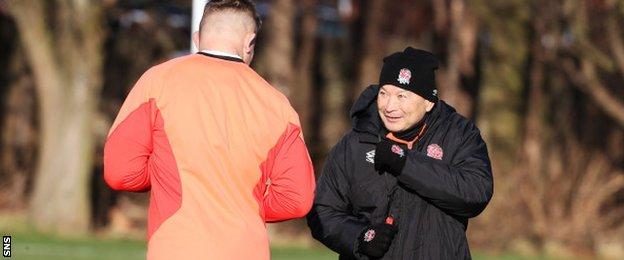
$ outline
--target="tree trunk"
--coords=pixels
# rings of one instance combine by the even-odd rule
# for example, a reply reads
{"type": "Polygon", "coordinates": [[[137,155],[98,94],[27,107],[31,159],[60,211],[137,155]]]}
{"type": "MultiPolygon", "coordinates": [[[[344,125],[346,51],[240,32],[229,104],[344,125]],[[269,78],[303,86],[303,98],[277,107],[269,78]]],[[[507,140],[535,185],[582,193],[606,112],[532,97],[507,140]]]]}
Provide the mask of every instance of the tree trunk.
{"type": "Polygon", "coordinates": [[[294,49],[293,42],[293,29],[295,10],[294,2],[289,0],[277,0],[272,2],[271,10],[271,14],[268,19],[266,33],[267,33],[266,48],[264,52],[266,64],[268,71],[267,79],[272,85],[283,93],[288,97],[292,97],[293,78],[295,70],[293,62],[294,49]]]}
{"type": "Polygon", "coordinates": [[[362,0],[360,19],[363,19],[362,25],[363,27],[363,44],[361,53],[357,53],[360,59],[357,83],[355,87],[354,99],[358,97],[365,88],[372,84],[378,83],[384,51],[384,47],[380,32],[382,23],[384,18],[385,1],[381,0],[362,0]]]}
{"type": "Polygon", "coordinates": [[[543,159],[542,146],[543,123],[544,97],[543,85],[544,79],[544,51],[540,40],[545,32],[545,27],[543,15],[539,15],[532,21],[533,33],[530,54],[532,58],[529,64],[528,79],[528,94],[526,98],[526,113],[524,125],[524,135],[520,159],[522,167],[521,173],[521,178],[525,179],[524,183],[521,187],[521,194],[526,204],[534,222],[533,231],[537,236],[541,238],[545,235],[547,227],[547,222],[544,210],[543,199],[544,188],[542,176],[542,157],[543,159]]]}
{"type": "Polygon", "coordinates": [[[479,19],[481,27],[487,30],[487,39],[479,38],[484,51],[479,52],[481,62],[479,70],[482,74],[479,84],[478,107],[478,125],[487,144],[496,182],[494,196],[487,209],[470,224],[474,226],[468,229],[469,240],[492,247],[503,247],[511,240],[517,240],[525,235],[531,222],[527,220],[525,208],[520,199],[517,182],[518,149],[521,144],[520,132],[522,125],[521,104],[524,98],[523,93],[526,84],[521,80],[525,74],[529,43],[527,38],[528,6],[523,1],[499,1],[495,4],[489,1],[470,1],[471,6],[479,19]],[[501,222],[501,218],[507,221],[501,222]],[[491,230],[497,230],[494,234],[491,230]]]}
{"type": "Polygon", "coordinates": [[[4,42],[0,47],[0,70],[5,73],[0,73],[0,127],[1,131],[0,146],[0,176],[3,180],[0,184],[0,208],[9,209],[24,209],[27,205],[27,193],[31,189],[32,177],[34,173],[37,148],[37,137],[35,105],[33,80],[26,66],[22,48],[18,45],[16,28],[14,22],[7,17],[0,14],[0,42],[4,42]]]}
{"type": "Polygon", "coordinates": [[[340,44],[337,39],[324,39],[323,43],[323,48],[320,54],[320,73],[325,76],[323,81],[325,82],[322,94],[320,97],[322,106],[322,115],[323,115],[321,128],[322,134],[322,146],[320,150],[322,153],[318,155],[325,158],[328,151],[334,146],[349,127],[349,121],[347,120],[348,111],[345,111],[345,102],[348,98],[347,87],[347,83],[342,76],[340,72],[340,57],[339,52],[341,51],[340,44]]]}
{"type": "Polygon", "coordinates": [[[311,124],[312,90],[313,85],[312,70],[316,46],[316,31],[317,25],[315,8],[317,0],[304,0],[302,3],[302,21],[300,30],[301,32],[301,45],[298,52],[296,65],[297,67],[297,84],[293,84],[292,88],[293,96],[294,106],[299,115],[304,134],[311,132],[313,128],[311,124]]]}
{"type": "MultiPolygon", "coordinates": [[[[452,0],[450,4],[449,19],[450,19],[449,42],[447,49],[448,54],[446,68],[440,70],[440,74],[443,78],[439,80],[441,91],[441,98],[456,108],[459,113],[467,117],[471,117],[474,99],[470,94],[463,89],[461,82],[462,76],[473,76],[474,72],[472,66],[474,59],[476,46],[477,26],[476,20],[468,11],[464,0],[452,0]]],[[[436,13],[444,14],[446,12],[437,11],[436,13]]],[[[437,5],[435,9],[440,9],[437,5]]]]}
{"type": "Polygon", "coordinates": [[[101,85],[101,52],[103,40],[101,8],[97,2],[61,0],[52,3],[36,0],[9,1],[9,8],[15,19],[21,39],[36,81],[38,97],[41,132],[37,173],[30,208],[30,216],[33,223],[39,230],[71,234],[88,232],[89,222],[89,201],[88,182],[91,171],[94,143],[91,126],[97,105],[97,98],[101,85]],[[48,8],[54,8],[52,13],[48,8]]]}

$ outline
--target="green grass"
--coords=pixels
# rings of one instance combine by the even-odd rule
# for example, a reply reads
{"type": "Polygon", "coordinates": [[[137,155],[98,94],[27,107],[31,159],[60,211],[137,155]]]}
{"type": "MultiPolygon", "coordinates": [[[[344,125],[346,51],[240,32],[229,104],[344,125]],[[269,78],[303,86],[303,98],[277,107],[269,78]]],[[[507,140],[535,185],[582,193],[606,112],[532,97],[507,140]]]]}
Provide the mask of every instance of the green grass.
{"type": "Polygon", "coordinates": [[[271,249],[272,259],[277,260],[299,259],[302,260],[313,260],[320,259],[318,260],[329,259],[338,259],[338,255],[331,251],[327,249],[321,248],[314,248],[314,249],[298,247],[272,247],[271,249]]]}
{"type": "Polygon", "coordinates": [[[473,259],[478,260],[545,260],[554,259],[544,256],[524,256],[512,253],[495,254],[491,254],[482,252],[478,252],[472,254],[473,259]]]}
{"type": "Polygon", "coordinates": [[[12,234],[12,255],[14,259],[51,259],[55,260],[68,259],[92,259],[96,260],[103,259],[145,259],[145,243],[142,241],[117,239],[83,238],[68,239],[32,233],[18,233],[12,234]]]}
{"type": "MultiPolygon", "coordinates": [[[[71,239],[33,233],[12,233],[12,259],[44,260],[80,260],[84,259],[95,260],[121,259],[134,260],[145,259],[145,254],[146,246],[144,241],[140,240],[131,240],[104,238],[77,238],[71,239]]],[[[277,260],[287,260],[292,259],[311,260],[338,259],[336,254],[324,248],[307,248],[296,246],[276,246],[271,248],[272,259],[277,260]]],[[[545,257],[525,257],[513,254],[496,254],[476,253],[473,257],[474,259],[491,260],[497,259],[508,260],[535,259],[549,259],[545,257]]],[[[4,236],[8,233],[2,233],[4,236]]]]}
{"type": "MultiPolygon", "coordinates": [[[[128,239],[116,238],[109,235],[96,235],[91,237],[65,238],[53,235],[42,234],[29,226],[23,214],[19,212],[0,212],[0,234],[12,236],[12,258],[5,259],[48,260],[110,260],[124,259],[123,260],[145,259],[146,249],[146,242],[140,238],[143,234],[139,235],[139,238],[128,239]]],[[[314,247],[310,248],[296,245],[280,245],[271,247],[272,260],[279,260],[296,259],[309,260],[337,259],[338,255],[323,247],[314,247]]]]}
{"type": "MultiPolygon", "coordinates": [[[[72,238],[62,238],[57,236],[42,234],[30,228],[23,217],[9,214],[0,214],[0,234],[12,236],[12,259],[40,260],[80,260],[84,259],[95,260],[122,259],[126,260],[145,259],[146,245],[145,241],[140,239],[125,239],[102,235],[97,235],[92,237],[72,238]]],[[[272,260],[288,260],[292,259],[303,260],[339,259],[335,253],[321,246],[311,248],[294,245],[289,246],[281,245],[271,247],[272,260]]],[[[548,257],[538,256],[528,257],[510,253],[492,254],[485,252],[474,252],[473,258],[481,260],[492,260],[496,259],[509,260],[536,259],[549,259],[548,257]]]]}
{"type": "MultiPolygon", "coordinates": [[[[113,238],[63,238],[31,232],[8,233],[1,231],[3,235],[11,235],[13,240],[12,243],[12,259],[45,260],[80,260],[84,259],[95,260],[121,259],[134,260],[145,259],[146,246],[145,241],[113,238]]],[[[337,259],[337,255],[325,248],[308,248],[292,245],[294,246],[275,246],[271,248],[272,260],[287,260],[291,259],[312,260],[337,259]]],[[[478,252],[473,255],[473,259],[490,260],[498,259],[505,260],[542,259],[550,259],[546,257],[527,257],[509,253],[505,254],[489,254],[482,252],[478,252]]]]}
{"type": "MultiPolygon", "coordinates": [[[[114,239],[108,238],[62,238],[30,232],[9,233],[1,231],[3,235],[12,235],[12,259],[44,260],[78,260],[87,259],[92,260],[125,259],[130,260],[137,259],[145,259],[146,246],[145,241],[139,240],[114,239]]],[[[307,248],[295,246],[277,246],[271,248],[272,259],[278,260],[295,259],[300,259],[304,260],[309,259],[337,259],[337,255],[329,250],[322,248],[307,248]]]]}

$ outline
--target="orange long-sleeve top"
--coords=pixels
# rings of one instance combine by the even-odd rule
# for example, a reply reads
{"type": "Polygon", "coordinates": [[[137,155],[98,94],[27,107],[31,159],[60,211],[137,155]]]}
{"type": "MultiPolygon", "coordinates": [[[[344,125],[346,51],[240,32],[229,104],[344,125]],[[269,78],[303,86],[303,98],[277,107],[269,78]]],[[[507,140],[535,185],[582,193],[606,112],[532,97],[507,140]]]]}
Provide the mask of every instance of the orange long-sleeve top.
{"type": "Polygon", "coordinates": [[[285,220],[305,216],[311,207],[315,185],[312,164],[304,142],[297,114],[283,95],[272,87],[247,65],[236,59],[213,57],[199,53],[177,58],[151,68],[140,78],[127,97],[109,133],[104,150],[104,177],[108,185],[115,190],[139,192],[150,191],[150,201],[148,215],[148,259],[270,259],[269,244],[265,223],[285,220]]]}

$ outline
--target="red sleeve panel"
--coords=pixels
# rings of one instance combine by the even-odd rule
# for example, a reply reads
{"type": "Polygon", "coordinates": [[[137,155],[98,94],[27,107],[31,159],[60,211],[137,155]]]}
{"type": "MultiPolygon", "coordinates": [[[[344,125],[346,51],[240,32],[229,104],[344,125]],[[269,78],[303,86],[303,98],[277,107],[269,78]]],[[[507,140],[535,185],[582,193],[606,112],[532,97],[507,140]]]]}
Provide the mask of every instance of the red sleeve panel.
{"type": "Polygon", "coordinates": [[[112,189],[132,192],[151,191],[148,225],[148,238],[158,228],[163,221],[175,213],[181,204],[181,184],[176,162],[164,128],[164,122],[153,98],[142,104],[119,123],[109,136],[106,142],[104,150],[104,177],[106,182],[112,189]]]}
{"type": "Polygon", "coordinates": [[[255,194],[258,199],[261,206],[261,214],[267,222],[276,222],[305,216],[311,208],[314,194],[315,182],[313,168],[309,155],[301,134],[301,129],[299,126],[289,123],[285,131],[280,137],[276,145],[270,150],[266,161],[261,164],[262,176],[260,182],[256,188],[255,194]]]}
{"type": "Polygon", "coordinates": [[[156,108],[153,100],[151,100],[141,105],[127,116],[110,134],[105,144],[104,151],[104,177],[106,182],[112,189],[116,190],[138,192],[149,190],[151,185],[150,180],[150,168],[153,168],[153,161],[151,156],[153,151],[152,130],[156,114],[156,108]]]}

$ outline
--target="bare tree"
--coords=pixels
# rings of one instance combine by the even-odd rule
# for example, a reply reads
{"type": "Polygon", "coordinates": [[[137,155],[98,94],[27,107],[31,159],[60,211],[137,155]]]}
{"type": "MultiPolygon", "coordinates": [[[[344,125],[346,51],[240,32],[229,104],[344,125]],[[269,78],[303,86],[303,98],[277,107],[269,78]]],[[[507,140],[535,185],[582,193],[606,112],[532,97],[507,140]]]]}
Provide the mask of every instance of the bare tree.
{"type": "Polygon", "coordinates": [[[315,45],[316,15],[315,10],[316,0],[308,0],[302,1],[300,9],[301,13],[301,21],[300,26],[296,27],[298,9],[294,2],[286,0],[273,1],[271,13],[267,22],[265,32],[267,37],[262,59],[266,69],[266,78],[275,87],[291,99],[294,107],[298,112],[305,133],[309,132],[310,110],[310,102],[312,87],[312,79],[311,66],[314,56],[315,45]],[[296,38],[300,39],[300,46],[295,46],[296,38]]]}
{"type": "Polygon", "coordinates": [[[263,53],[265,62],[267,67],[267,79],[275,87],[287,96],[291,97],[291,91],[295,69],[293,65],[294,47],[293,43],[294,39],[293,33],[295,12],[295,5],[293,1],[285,0],[277,0],[272,2],[271,13],[266,25],[266,37],[265,48],[263,53]]]}
{"type": "Polygon", "coordinates": [[[39,118],[41,129],[38,166],[30,208],[31,219],[39,229],[64,233],[78,233],[87,232],[89,225],[89,205],[88,180],[91,172],[94,143],[92,121],[97,107],[99,91],[101,87],[102,47],[104,33],[102,29],[102,5],[97,1],[65,0],[50,1],[30,0],[13,0],[8,2],[8,7],[17,24],[22,44],[35,77],[39,108],[39,118]]]}
{"type": "Polygon", "coordinates": [[[317,27],[316,6],[317,0],[305,0],[301,2],[301,7],[302,18],[300,31],[301,33],[300,38],[301,44],[297,53],[296,58],[297,77],[292,86],[294,105],[299,115],[304,132],[310,134],[313,128],[311,124],[312,112],[312,102],[313,78],[312,67],[315,55],[316,45],[316,33],[317,27]]]}
{"type": "Polygon", "coordinates": [[[532,30],[530,53],[531,59],[529,63],[526,104],[526,108],[524,120],[524,140],[520,154],[520,161],[523,166],[518,177],[518,182],[525,180],[526,185],[520,185],[520,195],[529,211],[533,217],[534,223],[532,226],[533,230],[538,236],[543,237],[547,229],[547,222],[544,210],[546,201],[543,200],[545,185],[541,182],[544,171],[542,167],[543,149],[543,141],[544,126],[543,121],[545,104],[544,95],[544,74],[545,52],[541,43],[540,39],[546,32],[546,16],[545,11],[539,10],[531,22],[532,30]]]}
{"type": "Polygon", "coordinates": [[[446,52],[448,53],[445,66],[440,69],[440,76],[438,82],[440,82],[440,92],[442,99],[452,105],[463,115],[468,117],[472,116],[473,98],[469,93],[464,90],[461,81],[462,77],[467,77],[474,76],[475,70],[473,66],[476,50],[476,45],[478,26],[476,17],[472,14],[468,8],[465,0],[451,0],[448,6],[441,0],[435,0],[433,6],[436,16],[435,20],[436,30],[441,34],[445,34],[448,41],[446,52]],[[444,19],[449,19],[446,23],[444,19]]]}
{"type": "Polygon", "coordinates": [[[384,18],[386,1],[382,0],[360,0],[360,23],[362,27],[363,39],[357,39],[356,41],[362,41],[355,43],[363,45],[360,47],[361,53],[354,53],[359,60],[358,77],[356,81],[355,92],[353,93],[355,99],[368,85],[378,81],[379,73],[381,66],[383,56],[385,52],[385,44],[381,37],[381,25],[384,18]]]}
{"type": "Polygon", "coordinates": [[[529,21],[526,15],[529,8],[524,0],[491,1],[487,0],[469,0],[468,3],[478,20],[480,33],[478,40],[483,50],[477,54],[481,62],[473,68],[482,72],[477,95],[474,100],[478,114],[477,122],[487,144],[495,178],[495,195],[486,210],[471,223],[472,227],[468,229],[469,240],[471,244],[481,245],[485,248],[498,249],[504,248],[522,237],[530,225],[525,221],[526,217],[518,213],[518,210],[526,211],[520,201],[518,194],[518,185],[514,179],[517,174],[514,170],[518,164],[517,155],[522,140],[520,136],[522,121],[525,115],[520,113],[525,85],[522,81],[527,61],[529,43],[527,25],[529,21]]]}
{"type": "MultiPolygon", "coordinates": [[[[624,100],[613,95],[607,87],[601,81],[597,67],[600,66],[605,67],[604,63],[612,64],[611,60],[606,56],[609,54],[602,54],[594,44],[592,44],[588,26],[582,22],[589,20],[587,6],[582,4],[576,3],[575,8],[574,30],[584,48],[591,50],[582,52],[579,58],[580,62],[579,68],[576,68],[573,61],[569,59],[563,60],[563,69],[572,80],[574,86],[592,98],[595,102],[604,112],[610,116],[624,129],[624,100]],[[597,56],[601,58],[591,57],[597,56]]],[[[612,59],[617,66],[621,75],[624,75],[624,42],[621,37],[621,33],[618,28],[618,15],[620,8],[623,8],[621,2],[618,6],[617,1],[606,1],[604,9],[609,9],[605,23],[606,33],[605,37],[612,55],[612,59]]]]}
{"type": "Polygon", "coordinates": [[[624,177],[617,158],[610,160],[604,140],[585,137],[603,135],[617,141],[617,135],[612,133],[612,128],[601,128],[600,124],[621,124],[621,114],[624,108],[618,99],[609,94],[608,75],[612,62],[600,47],[606,37],[613,40],[615,36],[606,36],[597,39],[592,27],[587,21],[592,20],[598,27],[609,20],[599,18],[598,10],[605,8],[598,2],[571,1],[553,2],[533,2],[535,15],[532,19],[531,58],[529,64],[528,73],[523,145],[519,156],[517,186],[524,205],[529,210],[519,213],[530,219],[532,227],[528,235],[537,246],[546,248],[556,246],[573,253],[594,254],[600,242],[612,239],[623,231],[622,222],[624,215],[618,197],[624,190],[624,177]],[[570,31],[574,36],[574,41],[567,39],[565,35],[570,31]],[[585,94],[583,98],[576,98],[580,94],[585,94]],[[556,23],[563,20],[567,23],[556,23]]]}
{"type": "MultiPolygon", "coordinates": [[[[14,47],[11,54],[6,55],[8,64],[0,64],[1,70],[5,72],[0,78],[0,82],[7,82],[7,86],[2,83],[0,87],[7,93],[1,93],[3,104],[0,110],[2,115],[2,131],[0,141],[0,175],[4,181],[0,185],[0,207],[6,207],[12,209],[21,209],[27,205],[27,195],[32,185],[32,177],[34,173],[37,148],[37,133],[35,118],[36,114],[35,110],[34,87],[33,78],[28,72],[24,62],[25,58],[19,47],[14,47]]],[[[4,43],[10,44],[10,40],[5,39],[4,43]]]]}

